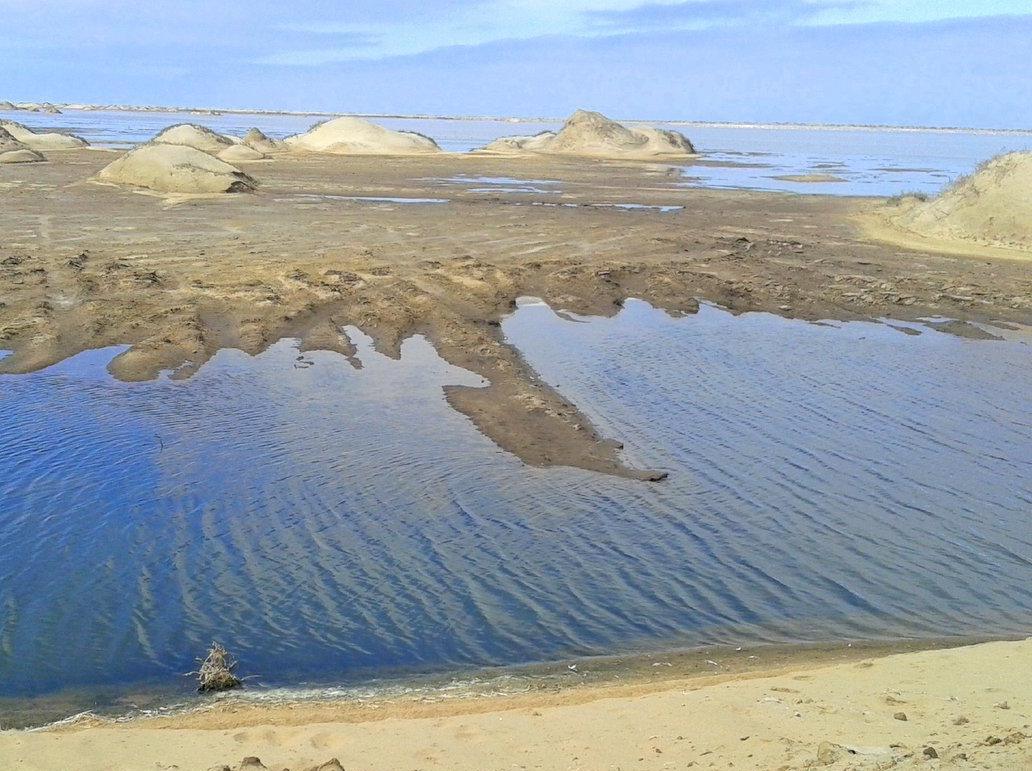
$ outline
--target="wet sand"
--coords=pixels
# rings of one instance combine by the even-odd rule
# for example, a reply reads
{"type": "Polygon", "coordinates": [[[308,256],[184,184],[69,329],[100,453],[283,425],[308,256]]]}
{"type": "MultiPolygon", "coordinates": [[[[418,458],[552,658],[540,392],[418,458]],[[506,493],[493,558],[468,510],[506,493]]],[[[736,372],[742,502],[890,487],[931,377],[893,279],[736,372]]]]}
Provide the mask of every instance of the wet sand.
{"type": "MultiPolygon", "coordinates": [[[[449,388],[447,399],[498,444],[533,465],[568,465],[632,477],[654,478],[653,472],[622,466],[617,439],[601,437],[574,405],[540,382],[502,337],[498,323],[521,295],[537,295],[555,307],[579,313],[611,315],[627,297],[639,297],[670,311],[692,313],[702,298],[738,311],[765,310],[805,319],[949,316],[963,321],[1028,323],[1032,318],[1032,280],[1023,261],[986,254],[976,258],[887,244],[869,237],[859,221],[883,203],[866,200],[681,188],[679,172],[670,165],[448,155],[424,158],[285,157],[240,165],[262,183],[256,195],[163,199],[85,181],[115,157],[107,151],[52,151],[50,163],[0,170],[0,348],[15,352],[0,362],[0,371],[26,373],[85,349],[128,343],[133,348],[112,363],[113,374],[126,381],[152,378],[164,369],[186,378],[223,346],[257,353],[285,335],[302,337],[305,348],[354,352],[339,330],[351,323],[373,336],[378,349],[394,357],[406,336],[424,332],[447,360],[489,378],[488,389],[449,388]],[[459,176],[557,180],[560,194],[476,192],[434,180],[459,176]],[[443,204],[378,203],[347,198],[449,199],[443,204]],[[625,203],[685,207],[675,211],[616,208],[625,203]]],[[[951,331],[984,336],[975,326],[960,324],[951,331]]]]}
{"type": "Polygon", "coordinates": [[[1031,639],[900,653],[893,646],[803,650],[762,655],[756,664],[747,652],[722,651],[682,658],[659,656],[640,661],[638,668],[615,668],[602,683],[575,685],[586,672],[566,671],[572,685],[500,697],[355,702],[248,705],[232,700],[183,714],[118,723],[87,720],[42,731],[0,733],[0,766],[21,769],[200,769],[237,767],[243,757],[257,756],[267,768],[309,769],[335,758],[347,769],[580,769],[641,768],[858,769],[928,767],[1019,769],[1032,767],[1032,692],[1028,678],[1019,675],[1032,669],[1031,639]]]}

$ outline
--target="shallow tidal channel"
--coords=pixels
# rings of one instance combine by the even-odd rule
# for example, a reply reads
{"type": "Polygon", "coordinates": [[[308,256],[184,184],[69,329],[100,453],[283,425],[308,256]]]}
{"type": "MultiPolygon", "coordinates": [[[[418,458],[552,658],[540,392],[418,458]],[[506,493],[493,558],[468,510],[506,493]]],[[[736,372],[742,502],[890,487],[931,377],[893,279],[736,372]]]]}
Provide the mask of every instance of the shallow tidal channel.
{"type": "Polygon", "coordinates": [[[68,705],[90,706],[90,695],[159,687],[189,694],[188,673],[211,640],[220,640],[239,657],[250,688],[367,682],[388,673],[422,673],[711,644],[735,645],[1032,633],[1032,345],[1024,341],[969,341],[917,325],[792,321],[765,314],[732,315],[709,305],[682,319],[632,300],[613,319],[581,318],[526,301],[504,324],[505,334],[539,373],[624,446],[629,464],[671,473],[660,485],[635,482],[569,468],[531,469],[498,448],[444,402],[443,384],[483,385],[480,377],[445,363],[422,337],[405,342],[399,362],[381,356],[359,330],[349,329],[361,368],[334,353],[298,353],[295,341],[283,340],[257,357],[225,349],[188,381],[120,384],[105,369],[118,349],[87,352],[37,374],[0,377],[0,700],[75,692],[68,705]]]}

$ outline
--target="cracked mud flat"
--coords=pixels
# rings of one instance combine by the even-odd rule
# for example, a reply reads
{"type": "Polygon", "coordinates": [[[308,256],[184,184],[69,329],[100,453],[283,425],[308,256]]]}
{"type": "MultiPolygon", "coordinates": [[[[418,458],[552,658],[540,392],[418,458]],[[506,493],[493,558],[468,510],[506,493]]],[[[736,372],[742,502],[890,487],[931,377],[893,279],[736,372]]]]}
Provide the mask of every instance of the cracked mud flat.
{"type": "MultiPolygon", "coordinates": [[[[241,165],[262,183],[258,194],[167,200],[85,181],[114,157],[110,153],[86,150],[54,153],[52,163],[0,170],[0,349],[14,352],[0,362],[1,372],[31,372],[86,349],[126,343],[133,346],[110,365],[114,376],[130,381],[150,379],[165,369],[186,378],[223,346],[256,354],[284,336],[301,337],[304,350],[327,349],[351,356],[355,349],[340,329],[352,324],[372,336],[379,351],[397,357],[401,342],[413,333],[424,333],[447,361],[487,377],[489,388],[448,387],[447,399],[495,442],[534,466],[565,465],[636,478],[657,478],[658,472],[624,467],[616,438],[602,438],[575,406],[542,383],[503,338],[499,322],[523,295],[538,296],[557,309],[610,316],[627,297],[638,297],[670,312],[693,313],[703,298],[738,312],[763,310],[806,319],[949,317],[961,321],[1028,324],[1032,318],[1032,283],[1025,260],[933,254],[865,240],[857,220],[884,204],[873,200],[677,188],[678,174],[661,165],[453,156],[426,158],[357,158],[310,156],[241,165]],[[559,194],[477,192],[433,181],[458,176],[556,180],[559,194]],[[448,203],[415,205],[354,199],[441,199],[448,203]],[[629,203],[684,209],[623,209],[611,205],[629,203]]],[[[949,327],[955,333],[988,336],[979,327],[961,323],[949,327]]]]}

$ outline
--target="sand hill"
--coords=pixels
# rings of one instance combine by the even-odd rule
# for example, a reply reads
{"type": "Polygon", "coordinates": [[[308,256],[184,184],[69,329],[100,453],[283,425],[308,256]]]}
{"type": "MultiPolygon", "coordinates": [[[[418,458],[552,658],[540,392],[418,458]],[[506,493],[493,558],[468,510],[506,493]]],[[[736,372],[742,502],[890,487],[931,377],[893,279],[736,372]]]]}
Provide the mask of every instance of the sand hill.
{"type": "Polygon", "coordinates": [[[29,149],[38,151],[46,150],[74,149],[89,146],[85,140],[77,136],[53,132],[49,133],[36,133],[22,124],[12,121],[0,121],[0,128],[4,129],[29,149]]]}
{"type": "Polygon", "coordinates": [[[272,153],[282,150],[283,148],[281,143],[271,139],[260,130],[252,127],[242,139],[243,144],[263,154],[272,153]]]}
{"type": "Polygon", "coordinates": [[[229,147],[233,146],[234,142],[229,138],[219,134],[206,127],[195,124],[184,124],[172,125],[161,132],[152,139],[152,143],[184,146],[193,148],[214,155],[229,147]]]}
{"type": "Polygon", "coordinates": [[[995,157],[981,166],[970,176],[960,179],[938,197],[925,202],[907,198],[904,203],[910,207],[895,220],[897,224],[919,235],[934,239],[967,241],[986,246],[1032,251],[1032,152],[1018,152],[995,157]]]}
{"type": "Polygon", "coordinates": [[[45,160],[41,154],[28,148],[4,128],[0,127],[0,163],[4,164],[34,162],[45,160]]]}
{"type": "Polygon", "coordinates": [[[19,150],[0,151],[0,164],[30,163],[44,161],[44,156],[37,152],[29,149],[17,149],[19,150]]]}
{"type": "Polygon", "coordinates": [[[647,159],[666,156],[682,156],[695,154],[695,150],[689,139],[678,132],[641,126],[626,127],[596,112],[579,110],[572,115],[557,134],[544,133],[533,137],[513,137],[500,139],[485,147],[483,151],[513,153],[540,153],[602,158],[647,159]]]}
{"type": "Polygon", "coordinates": [[[263,153],[248,145],[242,143],[240,144],[234,144],[218,153],[216,157],[224,161],[230,162],[243,161],[252,161],[265,159],[267,156],[263,153]]]}
{"type": "Polygon", "coordinates": [[[291,148],[296,150],[342,154],[371,155],[408,155],[440,152],[440,148],[434,140],[417,133],[391,130],[358,118],[344,117],[318,124],[306,133],[289,137],[284,141],[291,148]]]}
{"type": "Polygon", "coordinates": [[[17,150],[26,149],[25,145],[14,137],[6,128],[0,127],[0,152],[5,152],[17,150]]]}
{"type": "Polygon", "coordinates": [[[531,136],[522,136],[502,137],[481,149],[485,152],[514,154],[538,152],[546,152],[548,144],[556,137],[556,133],[547,131],[531,136]]]}
{"type": "Polygon", "coordinates": [[[95,178],[99,181],[169,193],[199,194],[212,193],[245,192],[253,191],[257,185],[256,180],[229,164],[195,148],[170,144],[148,144],[129,152],[100,171],[95,178]]]}

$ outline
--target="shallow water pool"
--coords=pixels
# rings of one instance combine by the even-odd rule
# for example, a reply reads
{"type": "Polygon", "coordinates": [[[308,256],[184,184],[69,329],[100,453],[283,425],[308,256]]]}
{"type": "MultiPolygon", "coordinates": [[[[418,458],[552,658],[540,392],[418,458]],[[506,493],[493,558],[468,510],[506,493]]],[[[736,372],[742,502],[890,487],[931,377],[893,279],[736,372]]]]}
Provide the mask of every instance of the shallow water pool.
{"type": "Polygon", "coordinates": [[[263,684],[359,682],[387,671],[434,671],[710,643],[755,643],[1032,632],[1032,393],[1032,349],[1025,343],[964,340],[931,330],[914,337],[877,323],[811,324],[756,313],[737,317],[705,305],[698,315],[676,319],[633,300],[613,319],[579,318],[526,302],[503,327],[545,379],[575,401],[605,432],[625,441],[628,462],[671,472],[666,483],[647,484],[566,468],[530,469],[488,441],[442,399],[442,384],[481,385],[480,377],[444,363],[421,337],[405,342],[400,362],[385,358],[354,328],[361,370],[333,353],[302,353],[285,340],[255,358],[227,349],[186,382],[118,383],[104,369],[117,350],[91,351],[37,374],[0,377],[0,696],[24,696],[73,687],[126,689],[142,681],[179,683],[212,638],[227,644],[263,684]]]}

